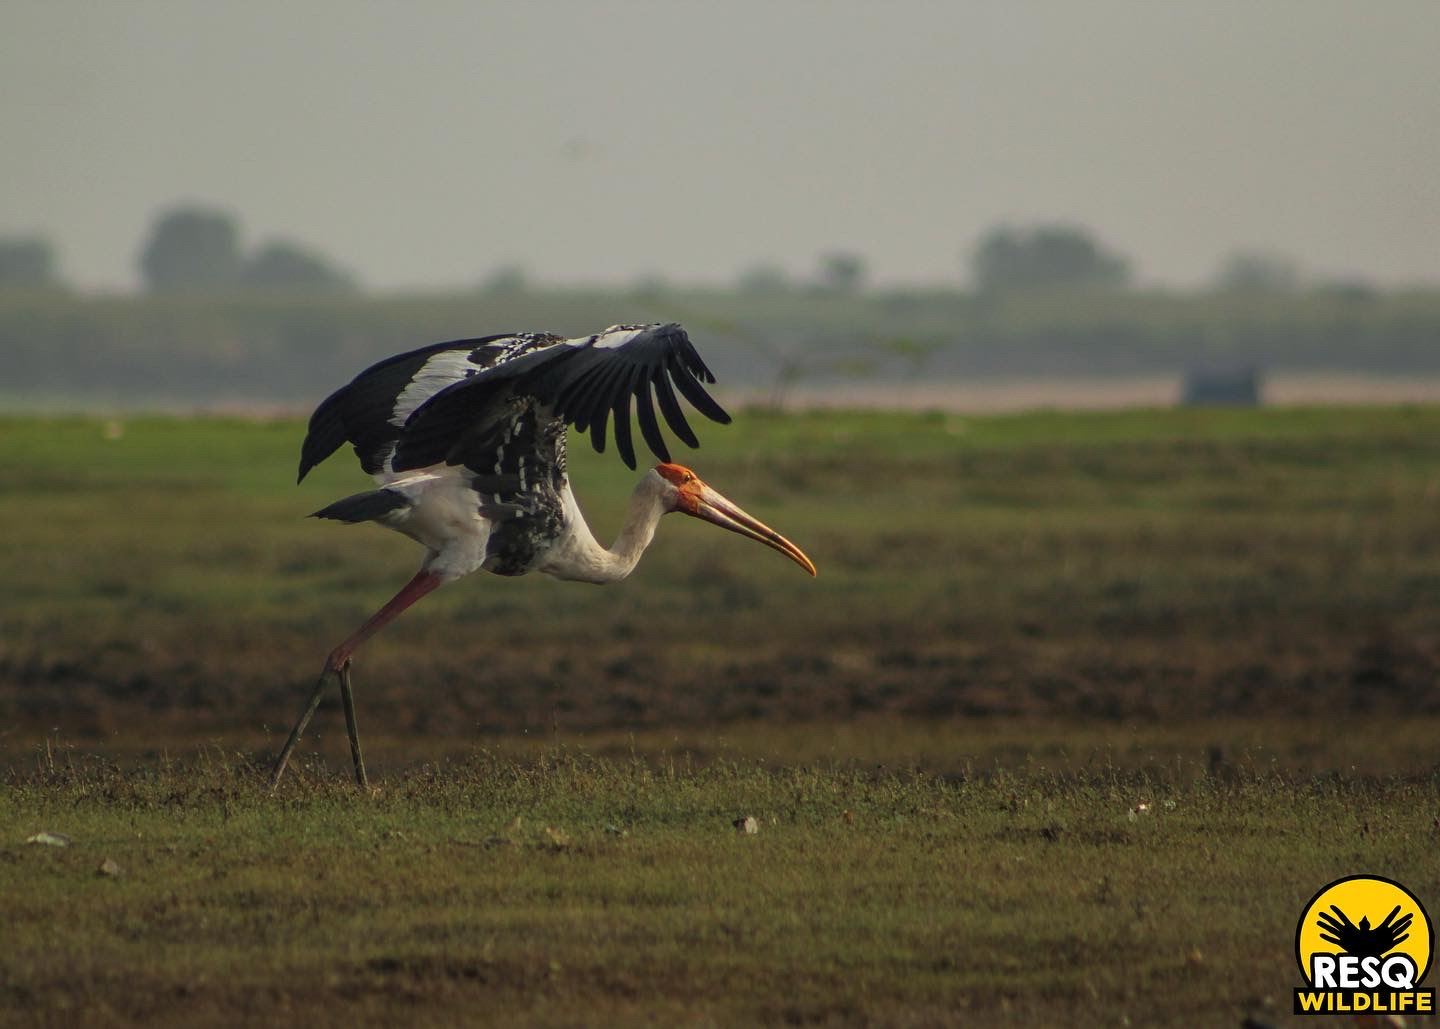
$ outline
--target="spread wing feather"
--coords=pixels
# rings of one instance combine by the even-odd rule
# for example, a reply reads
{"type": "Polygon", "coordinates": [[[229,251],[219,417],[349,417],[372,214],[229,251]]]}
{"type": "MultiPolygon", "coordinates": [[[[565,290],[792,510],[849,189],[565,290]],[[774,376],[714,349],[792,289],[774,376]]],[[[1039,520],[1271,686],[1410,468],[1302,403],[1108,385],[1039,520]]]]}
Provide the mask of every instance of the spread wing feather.
{"type": "Polygon", "coordinates": [[[350,441],[367,472],[372,470],[372,457],[381,447],[387,434],[388,420],[396,399],[430,358],[446,349],[460,346],[468,340],[434,345],[391,357],[372,366],[347,385],[326,398],[312,414],[302,449],[298,478],[302,480],[311,468],[327,458],[345,442],[350,441]]]}
{"type": "Polygon", "coordinates": [[[655,393],[667,423],[678,437],[691,448],[698,448],[699,442],[689,425],[676,398],[668,376],[657,376],[654,380],[655,393]]]}
{"type": "Polygon", "coordinates": [[[651,396],[650,385],[647,381],[635,394],[637,402],[637,419],[647,446],[661,461],[669,463],[670,459],[669,450],[659,429],[651,396]]]}
{"type": "Polygon", "coordinates": [[[703,387],[715,380],[680,325],[619,326],[576,340],[543,334],[508,334],[437,344],[379,362],[325,400],[312,415],[300,462],[300,478],[349,440],[367,472],[382,476],[445,461],[487,471],[485,444],[491,433],[475,430],[494,421],[512,398],[523,398],[580,431],[589,431],[595,450],[604,452],[609,418],[615,416],[615,447],[628,467],[636,466],[631,430],[630,397],[636,397],[641,435],[649,448],[662,462],[671,460],[650,394],[653,387],[665,424],[688,447],[700,445],[677,400],[676,390],[706,418],[724,424],[732,419],[703,387]]]}

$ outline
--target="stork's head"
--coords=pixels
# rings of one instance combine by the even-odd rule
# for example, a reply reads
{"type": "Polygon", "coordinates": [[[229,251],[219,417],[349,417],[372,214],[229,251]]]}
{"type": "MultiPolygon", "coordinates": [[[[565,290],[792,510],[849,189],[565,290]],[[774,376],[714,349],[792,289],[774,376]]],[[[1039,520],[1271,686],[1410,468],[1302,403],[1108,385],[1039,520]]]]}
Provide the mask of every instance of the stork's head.
{"type": "Polygon", "coordinates": [[[670,510],[701,519],[762,543],[784,554],[814,576],[816,572],[816,566],[796,545],[747,513],[706,484],[690,469],[673,463],[661,463],[653,471],[662,480],[661,490],[670,510]]]}

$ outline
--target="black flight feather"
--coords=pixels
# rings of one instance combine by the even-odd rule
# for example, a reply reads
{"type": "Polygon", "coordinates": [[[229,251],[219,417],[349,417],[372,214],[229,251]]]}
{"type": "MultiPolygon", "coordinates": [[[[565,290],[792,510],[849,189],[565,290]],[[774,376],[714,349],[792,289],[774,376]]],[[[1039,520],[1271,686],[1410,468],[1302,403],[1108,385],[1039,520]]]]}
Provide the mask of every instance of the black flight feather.
{"type": "Polygon", "coordinates": [[[641,434],[649,449],[663,462],[671,459],[655,410],[655,402],[673,434],[691,448],[700,444],[680,405],[676,391],[706,418],[724,424],[732,419],[701,385],[715,380],[681,326],[670,324],[621,327],[591,336],[568,339],[546,334],[507,334],[436,344],[378,362],[325,400],[314,412],[301,455],[300,476],[350,440],[366,472],[402,471],[447,461],[488,473],[487,454],[501,437],[491,430],[514,399],[539,415],[589,432],[594,449],[603,453],[610,416],[616,417],[614,436],[619,455],[632,469],[635,465],[629,398],[635,396],[641,434]],[[615,342],[620,331],[632,333],[624,342],[615,342]]]}
{"type": "Polygon", "coordinates": [[[637,404],[637,418],[647,445],[660,460],[667,463],[670,461],[670,455],[658,425],[651,396],[651,384],[648,379],[641,382],[636,392],[637,404]]]}
{"type": "MultiPolygon", "coordinates": [[[[689,369],[682,368],[672,364],[671,371],[671,378],[687,400],[703,414],[712,420],[724,424],[729,424],[733,419],[708,395],[689,369]]],[[[699,368],[709,381],[713,381],[713,377],[701,363],[699,368]]]]}
{"type": "Polygon", "coordinates": [[[614,409],[615,425],[614,432],[617,451],[626,465],[633,470],[637,464],[632,441],[630,419],[631,421],[630,403],[634,381],[638,374],[638,369],[627,376],[615,393],[614,409]]]}
{"type": "Polygon", "coordinates": [[[661,410],[671,430],[690,448],[699,448],[699,442],[684,416],[677,400],[668,374],[658,374],[654,380],[655,390],[661,410]]]}

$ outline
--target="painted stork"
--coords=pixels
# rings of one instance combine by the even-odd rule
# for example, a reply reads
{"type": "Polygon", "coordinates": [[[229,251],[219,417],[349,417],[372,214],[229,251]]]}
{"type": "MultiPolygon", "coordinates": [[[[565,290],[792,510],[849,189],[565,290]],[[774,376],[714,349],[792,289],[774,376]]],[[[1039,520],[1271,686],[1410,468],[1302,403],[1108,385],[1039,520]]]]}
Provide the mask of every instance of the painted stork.
{"type": "Polygon", "coordinates": [[[679,324],[619,325],[579,339],[541,333],[507,334],[435,344],[381,361],[323,401],[312,415],[300,455],[299,480],[348,441],[379,488],[350,496],[315,512],[314,516],[348,523],[375,522],[419,541],[427,551],[419,571],[395,596],[329,654],[306,707],[276,761],[270,782],[277,786],[292,752],[317,707],[331,675],[339,681],[357,783],[368,785],[356,725],[350,670],[352,654],[361,644],[433,589],[480,569],[508,576],[538,571],[560,579],[602,584],[623,580],[634,569],[663,515],[680,511],[777,549],[814,576],[816,567],[797,546],[710,488],[689,469],[672,462],[652,404],[651,389],[672,432],[692,448],[699,446],[677,400],[675,389],[700,413],[721,424],[732,420],[702,386],[715,380],[679,324]],[[595,450],[603,453],[612,413],[616,448],[628,467],[636,468],[630,421],[633,396],[642,437],[661,463],[640,478],[615,545],[607,549],[595,540],[571,491],[565,457],[568,425],[589,433],[595,450]]]}

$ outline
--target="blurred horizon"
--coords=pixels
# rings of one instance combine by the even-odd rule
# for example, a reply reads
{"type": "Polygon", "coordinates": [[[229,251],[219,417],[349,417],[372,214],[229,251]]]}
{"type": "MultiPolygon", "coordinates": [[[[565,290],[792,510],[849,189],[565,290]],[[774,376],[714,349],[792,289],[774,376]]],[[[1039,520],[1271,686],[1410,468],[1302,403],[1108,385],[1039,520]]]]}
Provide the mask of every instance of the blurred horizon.
{"type": "Polygon", "coordinates": [[[1358,281],[1379,289],[1440,286],[1440,134],[1430,131],[1440,80],[1431,44],[1440,34],[1440,6],[1409,1],[1369,9],[1337,3],[1212,4],[1184,8],[1105,0],[1086,5],[730,5],[723,11],[693,4],[480,8],[455,2],[394,7],[317,0],[294,6],[12,4],[0,18],[0,107],[6,124],[0,237],[37,237],[53,244],[64,282],[89,294],[140,290],[140,252],[155,218],[180,205],[222,210],[238,220],[246,249],[292,240],[336,263],[370,291],[389,293],[462,291],[518,270],[533,284],[730,284],[758,270],[807,281],[828,253],[860,257],[867,285],[963,288],[976,245],[996,226],[1078,225],[1130,263],[1136,288],[1190,290],[1209,284],[1235,254],[1273,255],[1311,281],[1358,281]]]}

